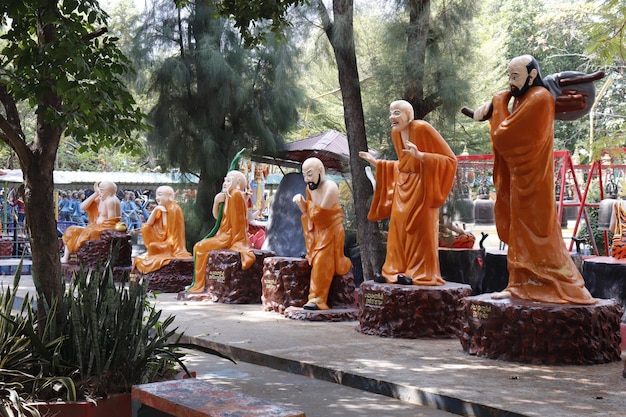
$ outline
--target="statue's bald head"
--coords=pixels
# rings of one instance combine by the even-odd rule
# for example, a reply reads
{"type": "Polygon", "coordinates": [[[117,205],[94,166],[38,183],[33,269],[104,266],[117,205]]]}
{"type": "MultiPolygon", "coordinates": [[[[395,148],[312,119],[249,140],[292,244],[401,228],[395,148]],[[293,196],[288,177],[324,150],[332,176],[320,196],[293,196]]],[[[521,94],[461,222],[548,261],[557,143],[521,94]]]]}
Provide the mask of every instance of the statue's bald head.
{"type": "Polygon", "coordinates": [[[156,199],[158,203],[164,205],[174,200],[175,198],[175,192],[173,188],[169,186],[164,185],[157,188],[156,193],[156,199]]]}
{"type": "Polygon", "coordinates": [[[508,69],[509,85],[511,92],[514,97],[519,97],[526,93],[531,87],[538,86],[544,86],[540,71],[539,65],[536,59],[531,55],[526,54],[513,58],[509,63],[508,69]]]}
{"type": "Polygon", "coordinates": [[[102,191],[100,192],[103,193],[107,195],[115,195],[117,191],[117,187],[115,183],[110,181],[103,181],[98,184],[98,188],[102,191]]]}
{"type": "Polygon", "coordinates": [[[302,166],[302,172],[304,180],[310,190],[315,190],[325,179],[325,168],[321,160],[317,158],[313,157],[305,160],[302,166]]]}

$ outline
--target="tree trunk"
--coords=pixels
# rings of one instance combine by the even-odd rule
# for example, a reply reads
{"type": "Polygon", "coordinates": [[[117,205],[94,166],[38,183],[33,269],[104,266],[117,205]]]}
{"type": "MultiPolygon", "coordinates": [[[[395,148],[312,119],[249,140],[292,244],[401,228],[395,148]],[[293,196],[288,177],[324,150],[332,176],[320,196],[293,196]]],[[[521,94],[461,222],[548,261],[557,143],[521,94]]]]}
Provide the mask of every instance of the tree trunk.
{"type": "MultiPolygon", "coordinates": [[[[57,233],[54,203],[54,194],[53,171],[54,159],[39,157],[32,157],[26,164],[22,164],[25,190],[25,215],[26,229],[31,241],[32,261],[32,276],[49,305],[62,294],[62,283],[59,244],[57,233]]],[[[38,311],[45,312],[41,307],[38,311]]]]}
{"type": "Polygon", "coordinates": [[[432,103],[426,103],[424,95],[424,79],[426,60],[426,54],[428,34],[430,29],[430,0],[411,0],[408,5],[409,9],[409,26],[407,44],[407,60],[404,98],[411,103],[414,109],[416,119],[423,119],[427,114],[433,110],[432,103]]]}
{"type": "Polygon", "coordinates": [[[367,163],[358,156],[359,151],[368,151],[359,78],[354,40],[353,21],[353,0],[334,0],[333,5],[334,24],[331,24],[329,19],[322,17],[327,35],[334,51],[338,69],[339,83],[343,100],[344,116],[350,153],[350,162],[353,190],[353,195],[357,224],[357,231],[360,248],[364,279],[372,279],[375,273],[380,271],[384,258],[384,252],[381,235],[376,224],[367,220],[367,215],[372,194],[372,186],[365,174],[365,167],[367,163]]]}

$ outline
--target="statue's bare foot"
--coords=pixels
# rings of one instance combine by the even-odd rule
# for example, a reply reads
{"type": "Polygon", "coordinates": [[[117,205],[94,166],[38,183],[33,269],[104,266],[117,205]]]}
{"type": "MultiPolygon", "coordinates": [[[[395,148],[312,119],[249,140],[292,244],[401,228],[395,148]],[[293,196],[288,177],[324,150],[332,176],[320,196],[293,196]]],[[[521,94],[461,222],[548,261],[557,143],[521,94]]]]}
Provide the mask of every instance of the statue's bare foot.
{"type": "Polygon", "coordinates": [[[501,299],[512,298],[512,296],[511,292],[504,290],[506,291],[496,292],[491,294],[491,298],[494,299],[501,299]]]}

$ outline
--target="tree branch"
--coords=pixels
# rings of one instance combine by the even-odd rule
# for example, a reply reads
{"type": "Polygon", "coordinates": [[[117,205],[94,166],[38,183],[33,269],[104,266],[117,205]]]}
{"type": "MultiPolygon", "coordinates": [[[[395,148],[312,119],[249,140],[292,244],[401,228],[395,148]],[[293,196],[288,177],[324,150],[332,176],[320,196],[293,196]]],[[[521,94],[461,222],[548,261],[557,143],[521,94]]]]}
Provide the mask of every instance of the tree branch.
{"type": "Polygon", "coordinates": [[[0,82],[0,101],[5,109],[6,119],[0,115],[0,129],[10,138],[16,141],[26,142],[24,133],[21,127],[21,121],[14,98],[8,92],[6,84],[0,82]]]}
{"type": "Polygon", "coordinates": [[[86,42],[101,36],[109,31],[107,27],[102,27],[96,31],[89,34],[83,37],[82,40],[86,42]]]}

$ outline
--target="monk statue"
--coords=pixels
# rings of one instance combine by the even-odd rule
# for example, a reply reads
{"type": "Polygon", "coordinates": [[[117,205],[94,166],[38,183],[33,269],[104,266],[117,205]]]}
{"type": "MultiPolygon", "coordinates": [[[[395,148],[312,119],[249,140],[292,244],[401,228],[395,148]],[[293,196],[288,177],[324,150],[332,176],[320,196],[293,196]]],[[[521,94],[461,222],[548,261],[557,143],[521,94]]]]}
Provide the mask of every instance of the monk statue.
{"type": "Polygon", "coordinates": [[[368,215],[370,222],[390,218],[386,256],[381,274],[376,274],[375,281],[382,283],[394,283],[406,285],[420,285],[437,286],[446,284],[441,276],[438,255],[438,231],[439,209],[445,202],[452,187],[456,171],[456,157],[441,135],[427,122],[420,120],[414,120],[414,110],[409,102],[401,100],[390,103],[391,140],[398,157],[397,161],[376,160],[369,152],[359,152],[359,156],[375,167],[374,195],[368,215]]]}
{"type": "Polygon", "coordinates": [[[195,263],[194,281],[187,290],[190,293],[199,293],[205,291],[205,278],[209,255],[212,250],[227,249],[237,251],[241,254],[242,270],[247,270],[254,264],[256,257],[250,245],[248,230],[247,197],[246,191],[247,187],[247,181],[244,174],[236,170],[231,170],[224,179],[222,191],[215,196],[212,211],[214,217],[218,219],[219,207],[220,203],[224,203],[223,216],[217,232],[215,236],[202,240],[194,245],[193,252],[195,263]]]}
{"type": "Polygon", "coordinates": [[[140,256],[134,258],[134,268],[145,274],[155,271],[171,263],[172,259],[191,259],[192,255],[186,249],[184,216],[181,208],[175,200],[175,193],[171,186],[159,186],[156,191],[156,205],[145,223],[141,227],[142,236],[147,252],[140,256]]]}
{"type": "Polygon", "coordinates": [[[94,185],[94,193],[92,194],[81,203],[81,209],[87,213],[88,219],[88,223],[86,227],[76,226],[71,226],[66,229],[62,237],[64,244],[64,254],[60,261],[67,264],[71,253],[77,252],[85,242],[92,240],[99,240],[101,236],[101,232],[105,230],[115,229],[116,224],[121,220],[121,204],[116,195],[117,187],[115,183],[108,181],[103,181],[94,185]]]}
{"type": "Polygon", "coordinates": [[[554,199],[554,168],[553,145],[555,106],[560,104],[543,83],[538,62],[528,54],[511,59],[508,69],[509,89],[495,94],[491,101],[479,107],[472,116],[478,121],[489,119],[491,140],[494,154],[493,178],[496,191],[496,200],[494,208],[496,227],[500,240],[508,245],[507,257],[509,276],[509,282],[504,291],[493,294],[493,298],[515,298],[550,303],[591,304],[595,303],[568,251],[564,242],[554,199]],[[512,110],[508,105],[512,101],[512,110]]]}
{"type": "Polygon", "coordinates": [[[306,250],[306,257],[311,267],[310,288],[307,302],[302,308],[309,310],[329,310],[327,303],[329,291],[334,275],[346,275],[352,267],[351,260],[344,255],[344,242],[345,236],[343,224],[344,216],[342,207],[339,202],[339,192],[338,187],[333,181],[325,179],[325,169],[321,160],[317,158],[309,158],[302,164],[302,173],[307,186],[306,193],[306,198],[301,194],[296,194],[292,199],[297,205],[302,213],[301,217],[306,250]]]}

